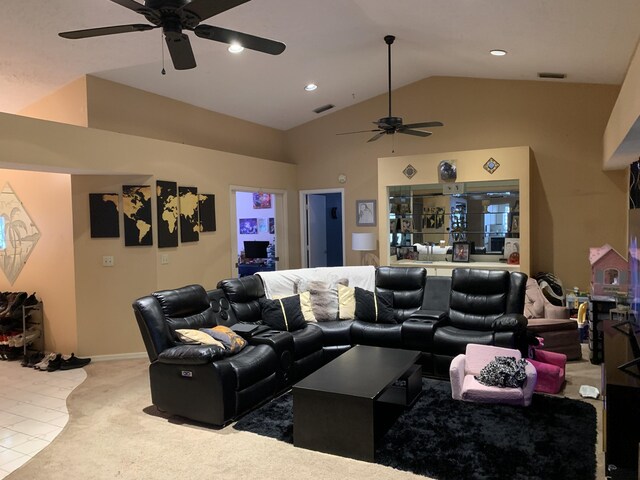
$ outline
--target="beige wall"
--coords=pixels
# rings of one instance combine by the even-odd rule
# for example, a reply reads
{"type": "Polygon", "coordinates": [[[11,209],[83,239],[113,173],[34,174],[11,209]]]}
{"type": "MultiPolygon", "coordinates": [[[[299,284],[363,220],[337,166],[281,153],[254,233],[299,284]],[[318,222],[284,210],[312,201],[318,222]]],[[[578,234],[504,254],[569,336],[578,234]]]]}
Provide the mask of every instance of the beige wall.
{"type": "Polygon", "coordinates": [[[88,126],[87,107],[87,84],[86,77],[82,77],[73,81],[21,110],[18,114],[34,118],[53,121],[80,126],[88,126]]]}
{"type": "MultiPolygon", "coordinates": [[[[288,239],[293,267],[299,257],[298,210],[296,190],[296,166],[288,164],[110,132],[66,125],[0,113],[0,166],[11,164],[33,169],[94,173],[89,175],[73,175],[71,182],[73,194],[73,230],[75,265],[75,287],[78,346],[76,353],[83,355],[123,354],[142,350],[142,344],[131,308],[133,299],[158,289],[176,287],[192,283],[198,283],[213,289],[218,281],[231,275],[231,227],[229,193],[230,185],[283,190],[289,198],[287,217],[290,235],[288,239]],[[141,183],[153,185],[156,179],[176,181],[181,185],[195,186],[203,192],[216,194],[217,232],[202,235],[199,242],[172,249],[158,249],[154,234],[154,247],[124,247],[122,234],[120,239],[90,239],[88,207],[88,193],[120,191],[122,183],[141,183]],[[101,267],[102,255],[114,255],[115,267],[101,267]],[[160,253],[169,253],[170,265],[159,265],[160,253]]],[[[75,337],[75,330],[68,334],[75,337]]]]}
{"type": "MultiPolygon", "coordinates": [[[[434,128],[432,137],[421,138],[404,135],[388,136],[368,144],[369,134],[336,136],[336,133],[371,128],[371,121],[386,115],[386,96],[379,96],[288,131],[287,138],[291,158],[301,167],[298,171],[298,184],[301,189],[338,187],[337,174],[344,173],[349,177],[345,186],[347,239],[355,228],[355,200],[376,197],[377,159],[383,157],[529,145],[533,153],[531,171],[531,271],[553,271],[569,287],[589,288],[588,247],[609,243],[624,252],[626,244],[626,201],[627,177],[624,171],[602,172],[602,136],[618,92],[617,86],[574,84],[557,82],[509,81],[443,77],[432,77],[393,91],[393,113],[408,122],[441,120],[446,127],[434,128]]],[[[347,259],[350,264],[358,263],[358,254],[347,248],[347,259]]]]}
{"type": "Polygon", "coordinates": [[[87,76],[87,87],[88,127],[126,133],[149,138],[159,139],[244,155],[280,161],[287,161],[284,145],[284,135],[282,131],[207,110],[141,90],[94,77],[87,76]]]}
{"type": "Polygon", "coordinates": [[[71,210],[71,181],[69,175],[18,171],[14,170],[0,169],[0,189],[5,183],[9,183],[40,232],[41,236],[20,274],[12,285],[0,271],[0,291],[24,291],[30,294],[34,292],[43,303],[45,338],[45,347],[49,350],[70,352],[77,351],[78,345],[76,331],[75,292],[73,245],[73,230],[71,210]]]}

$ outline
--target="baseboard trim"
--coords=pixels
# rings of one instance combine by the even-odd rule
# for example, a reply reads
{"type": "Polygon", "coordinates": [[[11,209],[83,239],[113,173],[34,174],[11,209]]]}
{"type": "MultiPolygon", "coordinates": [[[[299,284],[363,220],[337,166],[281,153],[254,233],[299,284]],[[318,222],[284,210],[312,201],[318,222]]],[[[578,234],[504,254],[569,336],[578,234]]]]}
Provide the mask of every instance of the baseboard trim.
{"type": "Polygon", "coordinates": [[[128,360],[135,359],[148,358],[146,352],[133,352],[131,353],[113,354],[92,356],[92,361],[97,362],[103,361],[122,360],[128,360]]]}

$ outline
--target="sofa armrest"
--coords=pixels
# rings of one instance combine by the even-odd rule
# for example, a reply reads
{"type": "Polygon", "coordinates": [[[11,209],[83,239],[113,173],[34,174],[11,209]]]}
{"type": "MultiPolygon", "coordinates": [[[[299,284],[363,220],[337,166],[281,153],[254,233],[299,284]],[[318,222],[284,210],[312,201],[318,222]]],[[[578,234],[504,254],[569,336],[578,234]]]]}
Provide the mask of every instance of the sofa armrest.
{"type": "Polygon", "coordinates": [[[544,314],[545,318],[550,319],[570,319],[570,312],[568,308],[563,306],[558,306],[547,303],[544,308],[544,314]]]}
{"type": "Polygon", "coordinates": [[[214,345],[178,345],[162,351],[158,357],[158,362],[168,364],[195,365],[212,363],[210,362],[227,357],[227,352],[221,347],[214,345]]]}
{"type": "Polygon", "coordinates": [[[452,393],[452,399],[462,400],[462,390],[465,376],[466,364],[466,358],[465,354],[458,354],[451,362],[449,370],[450,382],[452,393]]]}
{"type": "Polygon", "coordinates": [[[510,331],[514,331],[525,330],[528,322],[525,316],[521,314],[512,313],[503,315],[494,320],[492,324],[492,329],[499,332],[510,331]]]}
{"type": "Polygon", "coordinates": [[[409,316],[408,320],[429,320],[438,321],[442,320],[447,316],[446,312],[438,310],[421,310],[416,311],[409,316]]]}

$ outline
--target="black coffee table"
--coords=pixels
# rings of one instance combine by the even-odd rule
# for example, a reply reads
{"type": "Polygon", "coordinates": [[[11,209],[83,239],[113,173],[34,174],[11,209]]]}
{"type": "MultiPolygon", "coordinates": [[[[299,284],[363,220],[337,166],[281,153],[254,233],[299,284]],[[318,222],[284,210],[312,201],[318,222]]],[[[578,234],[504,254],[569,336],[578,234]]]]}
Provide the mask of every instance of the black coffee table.
{"type": "Polygon", "coordinates": [[[421,352],[369,346],[357,345],[293,386],[294,446],[373,462],[375,442],[386,430],[397,416],[399,405],[403,408],[414,403],[422,390],[421,367],[416,364],[421,352]]]}

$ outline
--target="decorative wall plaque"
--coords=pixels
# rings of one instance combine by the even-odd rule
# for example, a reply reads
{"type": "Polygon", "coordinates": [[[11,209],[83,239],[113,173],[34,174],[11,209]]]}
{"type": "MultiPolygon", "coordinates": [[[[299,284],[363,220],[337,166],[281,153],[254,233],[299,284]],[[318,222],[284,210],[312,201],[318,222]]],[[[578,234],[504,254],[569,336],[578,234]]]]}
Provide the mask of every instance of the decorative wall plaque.
{"type": "Polygon", "coordinates": [[[494,159],[493,158],[489,158],[482,167],[491,174],[492,174],[499,168],[500,164],[494,159]]]}
{"type": "Polygon", "coordinates": [[[410,179],[417,174],[417,171],[411,164],[407,165],[403,171],[403,173],[406,177],[410,179]]]}
{"type": "Polygon", "coordinates": [[[9,184],[7,182],[0,193],[0,248],[0,265],[9,282],[13,285],[34,249],[40,237],[40,231],[31,218],[22,203],[9,184]]]}

